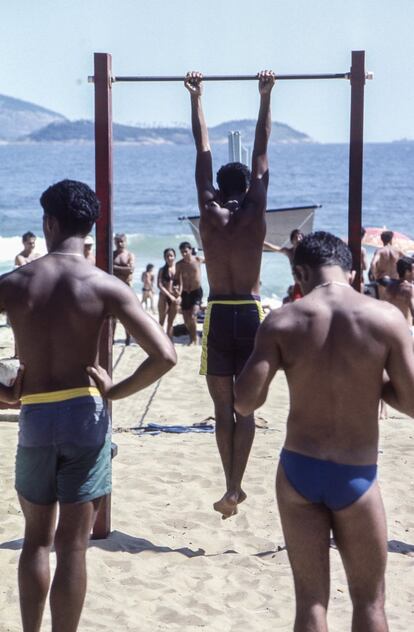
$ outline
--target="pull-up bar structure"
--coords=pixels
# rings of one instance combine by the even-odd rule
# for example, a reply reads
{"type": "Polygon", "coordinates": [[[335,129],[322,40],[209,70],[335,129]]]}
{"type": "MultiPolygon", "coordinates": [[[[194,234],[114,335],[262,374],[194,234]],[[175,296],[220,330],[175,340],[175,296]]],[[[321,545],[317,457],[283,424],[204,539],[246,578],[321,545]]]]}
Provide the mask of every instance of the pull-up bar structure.
{"type": "MultiPolygon", "coordinates": [[[[184,82],[185,76],[115,76],[110,78],[112,83],[118,82],[184,82]]],[[[283,80],[334,79],[351,79],[351,72],[346,73],[326,74],[296,74],[274,75],[277,81],[283,80]]],[[[257,74],[255,75],[203,75],[203,81],[245,81],[258,80],[257,74]]],[[[366,73],[365,79],[373,79],[373,73],[366,73]]],[[[90,75],[87,80],[94,84],[95,77],[90,75]]]]}
{"type": "MultiPolygon", "coordinates": [[[[95,94],[95,173],[96,193],[101,205],[101,215],[96,228],[97,258],[97,266],[112,274],[113,179],[112,156],[112,88],[115,83],[126,82],[183,82],[185,77],[175,76],[112,76],[112,55],[105,53],[94,53],[94,76],[87,78],[94,84],[95,94]]],[[[329,74],[300,74],[276,75],[276,80],[315,80],[346,79],[350,81],[351,91],[350,119],[349,168],[348,203],[348,242],[353,258],[353,268],[356,272],[354,288],[360,292],[361,276],[361,248],[363,161],[363,125],[365,80],[374,78],[372,74],[365,71],[365,51],[353,51],[350,72],[329,74]]],[[[99,362],[112,375],[112,329],[109,321],[102,330],[101,336],[99,362]]],[[[106,538],[110,531],[110,496],[105,498],[93,530],[93,536],[97,538],[106,538]]],[[[203,75],[203,81],[244,81],[257,80],[257,75],[203,75]]]]}
{"type": "MultiPolygon", "coordinates": [[[[185,76],[115,76],[110,78],[112,83],[118,82],[184,82],[185,76]]],[[[295,74],[275,75],[276,81],[285,80],[295,80],[338,79],[351,79],[351,72],[346,73],[326,74],[295,74]]],[[[203,81],[245,81],[258,80],[258,74],[254,75],[203,75],[203,81]]],[[[367,72],[364,77],[369,80],[373,79],[373,73],[367,72]]],[[[95,77],[89,75],[88,80],[89,83],[94,83],[95,77]]]]}

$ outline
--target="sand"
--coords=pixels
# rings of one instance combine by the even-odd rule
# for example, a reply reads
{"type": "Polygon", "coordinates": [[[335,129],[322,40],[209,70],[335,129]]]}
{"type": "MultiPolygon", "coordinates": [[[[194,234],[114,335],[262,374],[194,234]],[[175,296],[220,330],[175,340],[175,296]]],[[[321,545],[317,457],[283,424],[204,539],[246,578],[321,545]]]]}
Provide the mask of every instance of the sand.
{"type": "MultiPolygon", "coordinates": [[[[211,506],[223,493],[223,477],[213,434],[182,434],[136,435],[131,428],[149,423],[190,425],[212,416],[212,407],[203,377],[198,376],[199,348],[177,345],[178,365],[156,385],[113,405],[114,440],[119,448],[113,463],[112,531],[108,539],[91,542],[88,554],[88,592],[79,628],[80,632],[115,631],[153,632],[160,631],[269,632],[293,630],[294,600],[292,580],[274,496],[274,481],[278,454],[283,441],[288,402],[288,393],[283,373],[278,375],[272,386],[268,401],[258,413],[268,422],[268,429],[258,429],[244,481],[248,497],[237,516],[223,522],[211,506]]],[[[391,632],[407,631],[412,627],[414,604],[413,421],[391,410],[389,420],[381,422],[380,481],[388,518],[387,611],[391,632]]],[[[0,479],[2,518],[0,525],[0,632],[21,631],[17,586],[17,565],[22,543],[23,521],[13,485],[17,424],[4,419],[16,419],[15,413],[0,412],[0,479]]],[[[331,632],[350,631],[351,609],[345,577],[337,550],[331,548],[331,596],[329,622],[331,632]]],[[[125,375],[142,359],[142,353],[136,345],[125,347],[118,341],[114,348],[115,379],[125,375]]],[[[0,356],[6,357],[11,351],[10,330],[0,326],[0,356]]],[[[50,630],[50,615],[46,609],[42,630],[50,630]]]]}

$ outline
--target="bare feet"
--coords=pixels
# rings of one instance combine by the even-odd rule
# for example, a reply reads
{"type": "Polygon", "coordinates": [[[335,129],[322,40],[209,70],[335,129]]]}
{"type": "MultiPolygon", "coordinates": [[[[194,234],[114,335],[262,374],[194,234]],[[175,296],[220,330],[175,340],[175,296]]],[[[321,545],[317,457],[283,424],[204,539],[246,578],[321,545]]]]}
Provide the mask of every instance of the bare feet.
{"type": "Polygon", "coordinates": [[[239,495],[238,500],[238,504],[239,504],[245,501],[247,497],[246,493],[241,489],[239,495]]]}
{"type": "Polygon", "coordinates": [[[222,519],[224,520],[229,518],[237,514],[238,510],[237,505],[244,501],[247,497],[244,491],[242,490],[238,493],[228,492],[218,501],[213,504],[214,510],[222,514],[222,519]]]}

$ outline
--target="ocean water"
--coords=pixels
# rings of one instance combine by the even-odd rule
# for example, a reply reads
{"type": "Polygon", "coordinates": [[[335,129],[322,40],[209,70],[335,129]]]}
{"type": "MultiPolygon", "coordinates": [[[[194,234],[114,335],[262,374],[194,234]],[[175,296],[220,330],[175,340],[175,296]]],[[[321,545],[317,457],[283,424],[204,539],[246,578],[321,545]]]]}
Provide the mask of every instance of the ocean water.
{"type": "MultiPolygon", "coordinates": [[[[148,262],[157,268],[163,264],[162,251],[167,247],[176,247],[185,239],[195,242],[187,223],[177,220],[181,216],[198,214],[194,179],[194,149],[190,146],[142,146],[131,144],[117,144],[114,148],[114,231],[127,233],[129,248],[136,254],[137,262],[134,284],[139,291],[141,274],[148,262]]],[[[38,235],[38,251],[45,252],[41,228],[42,211],[38,202],[40,195],[47,186],[63,178],[80,179],[94,187],[94,148],[92,144],[41,143],[37,144],[0,144],[1,179],[0,184],[0,274],[12,269],[15,254],[21,250],[21,236],[27,229],[38,235]]],[[[341,144],[272,145],[269,151],[270,179],[268,208],[318,203],[323,206],[316,211],[314,228],[331,231],[340,236],[347,236],[348,163],[348,146],[341,144]]],[[[364,152],[363,225],[368,226],[383,226],[414,236],[412,214],[414,207],[414,191],[412,177],[414,170],[414,143],[389,143],[385,144],[366,144],[364,152]]],[[[272,253],[264,253],[261,275],[263,296],[281,298],[290,282],[289,266],[285,257],[272,253]]],[[[215,171],[227,160],[227,145],[217,145],[212,147],[215,171]]],[[[202,284],[207,292],[205,273],[202,284]]]]}

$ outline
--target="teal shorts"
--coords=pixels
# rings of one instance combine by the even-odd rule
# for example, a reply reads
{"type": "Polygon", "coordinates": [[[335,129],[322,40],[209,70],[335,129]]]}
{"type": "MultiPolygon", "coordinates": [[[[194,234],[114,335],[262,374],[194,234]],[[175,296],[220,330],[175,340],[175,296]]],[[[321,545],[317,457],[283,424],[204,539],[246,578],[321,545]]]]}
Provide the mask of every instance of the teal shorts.
{"type": "Polygon", "coordinates": [[[111,423],[106,407],[102,399],[96,396],[87,395],[59,401],[23,404],[19,419],[19,435],[16,459],[15,489],[23,498],[35,504],[45,505],[55,503],[82,503],[94,500],[111,492],[111,423]]]}

